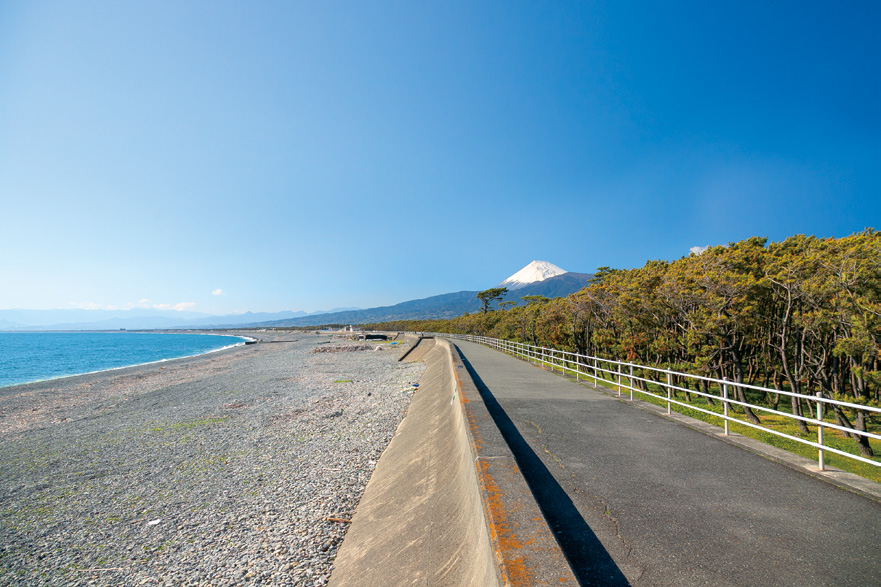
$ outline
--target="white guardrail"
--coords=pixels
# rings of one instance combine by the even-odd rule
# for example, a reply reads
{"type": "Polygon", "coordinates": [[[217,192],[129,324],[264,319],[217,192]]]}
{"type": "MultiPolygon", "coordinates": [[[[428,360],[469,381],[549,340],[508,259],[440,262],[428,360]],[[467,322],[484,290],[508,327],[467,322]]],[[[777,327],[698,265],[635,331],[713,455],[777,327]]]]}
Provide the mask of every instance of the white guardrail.
{"type": "Polygon", "coordinates": [[[829,452],[872,465],[881,466],[880,462],[824,445],[823,440],[823,429],[827,428],[880,440],[881,435],[823,421],[824,405],[828,404],[880,414],[881,408],[839,401],[824,397],[819,393],[815,396],[796,393],[696,375],[547,348],[493,338],[471,335],[426,332],[418,334],[464,340],[481,344],[518,357],[574,375],[576,379],[602,381],[616,385],[619,397],[623,389],[628,390],[632,401],[634,392],[654,397],[666,402],[669,415],[673,404],[723,419],[725,436],[729,434],[729,422],[734,422],[817,448],[819,469],[824,470],[824,452],[829,452]],[[729,396],[729,389],[736,386],[767,393],[799,398],[815,404],[817,412],[816,418],[792,414],[764,406],[743,402],[729,396]],[[731,404],[800,421],[817,427],[817,442],[788,434],[729,415],[729,408],[731,404]],[[680,401],[673,397],[674,390],[711,398],[722,403],[723,410],[722,414],[680,401]],[[673,385],[673,376],[718,385],[721,394],[717,395],[673,385]],[[634,382],[657,385],[666,390],[666,396],[635,387],[634,382]],[[634,369],[662,374],[667,381],[651,379],[634,375],[634,369]]]}

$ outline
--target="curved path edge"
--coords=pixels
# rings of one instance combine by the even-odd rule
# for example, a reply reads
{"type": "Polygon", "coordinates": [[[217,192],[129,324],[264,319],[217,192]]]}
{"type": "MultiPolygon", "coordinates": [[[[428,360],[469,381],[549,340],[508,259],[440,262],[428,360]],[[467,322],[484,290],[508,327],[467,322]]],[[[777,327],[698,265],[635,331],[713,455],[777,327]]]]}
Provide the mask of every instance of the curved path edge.
{"type": "Polygon", "coordinates": [[[442,339],[421,339],[406,353],[407,360],[425,360],[426,370],[406,416],[379,461],[353,517],[352,524],[339,551],[329,586],[334,587],[386,585],[471,586],[578,585],[577,581],[544,518],[507,445],[486,408],[454,345],[442,339]]]}

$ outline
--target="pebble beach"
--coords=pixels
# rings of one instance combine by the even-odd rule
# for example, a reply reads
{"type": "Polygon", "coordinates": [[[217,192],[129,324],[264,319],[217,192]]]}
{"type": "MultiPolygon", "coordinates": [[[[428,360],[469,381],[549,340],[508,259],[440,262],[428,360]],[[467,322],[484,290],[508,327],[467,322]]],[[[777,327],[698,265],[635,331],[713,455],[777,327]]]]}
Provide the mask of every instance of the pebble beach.
{"type": "Polygon", "coordinates": [[[326,585],[334,558],[372,470],[403,417],[424,368],[422,363],[398,363],[405,344],[353,342],[320,334],[260,333],[262,343],[180,360],[0,389],[0,585],[326,585]]]}

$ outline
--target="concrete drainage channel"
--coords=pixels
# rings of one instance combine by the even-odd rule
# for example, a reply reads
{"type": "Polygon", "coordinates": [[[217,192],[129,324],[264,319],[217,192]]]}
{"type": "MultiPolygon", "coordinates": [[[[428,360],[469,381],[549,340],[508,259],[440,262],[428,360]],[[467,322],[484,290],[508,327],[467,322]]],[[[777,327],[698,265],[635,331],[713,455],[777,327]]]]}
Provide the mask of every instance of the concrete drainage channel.
{"type": "Polygon", "coordinates": [[[368,484],[337,557],[330,587],[402,586],[406,585],[487,587],[578,584],[529,489],[504,439],[490,416],[454,345],[444,339],[420,338],[401,360],[424,360],[427,366],[408,412],[379,462],[368,484]]]}

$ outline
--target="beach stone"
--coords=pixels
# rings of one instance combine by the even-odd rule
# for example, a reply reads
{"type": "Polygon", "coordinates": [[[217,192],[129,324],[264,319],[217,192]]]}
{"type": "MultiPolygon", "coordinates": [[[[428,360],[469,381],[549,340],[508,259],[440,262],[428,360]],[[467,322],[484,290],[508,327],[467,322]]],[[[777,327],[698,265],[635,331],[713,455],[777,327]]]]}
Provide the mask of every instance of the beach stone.
{"type": "Polygon", "coordinates": [[[327,335],[261,333],[260,338],[297,341],[255,345],[164,363],[161,372],[153,365],[0,390],[0,496],[4,496],[0,534],[0,585],[130,585],[153,584],[190,585],[274,584],[283,585],[327,585],[334,556],[349,524],[326,522],[329,517],[350,519],[372,470],[406,412],[410,394],[400,394],[425,370],[421,363],[397,363],[398,352],[312,351],[317,348],[360,346],[338,340],[326,345],[327,335]],[[84,569],[122,569],[80,573],[84,569]]]}

